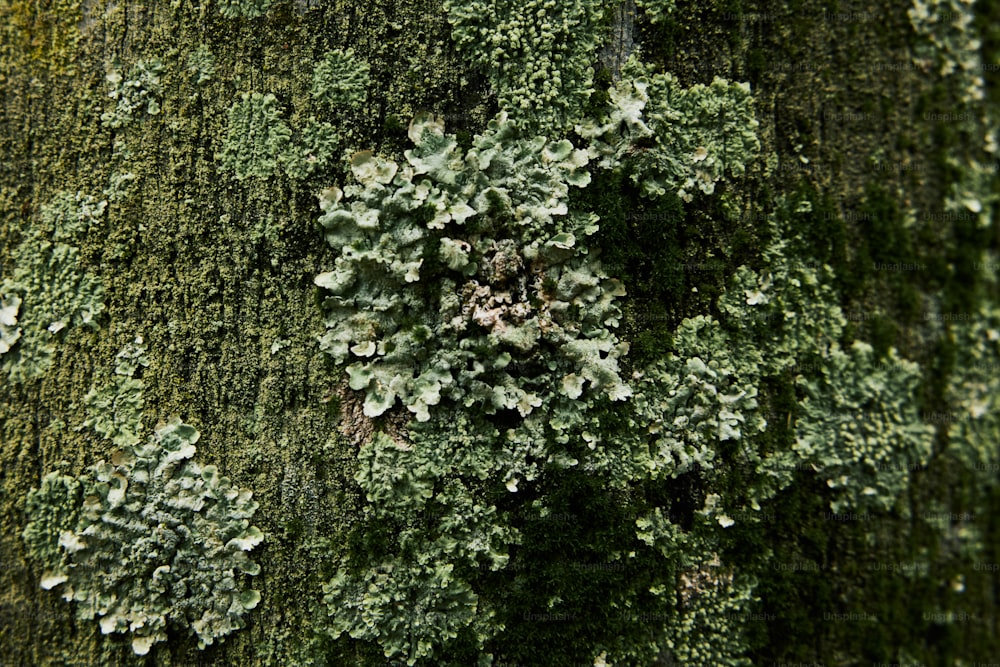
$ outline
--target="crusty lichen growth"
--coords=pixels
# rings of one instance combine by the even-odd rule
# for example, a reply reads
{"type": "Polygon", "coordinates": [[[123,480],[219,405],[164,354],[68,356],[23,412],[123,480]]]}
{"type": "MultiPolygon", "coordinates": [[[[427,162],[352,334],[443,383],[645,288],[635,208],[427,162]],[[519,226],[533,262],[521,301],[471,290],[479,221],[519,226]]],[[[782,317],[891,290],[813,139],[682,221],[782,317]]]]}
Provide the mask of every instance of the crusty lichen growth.
{"type": "Polygon", "coordinates": [[[560,2],[549,0],[446,0],[445,6],[456,44],[472,63],[486,70],[501,108],[529,129],[557,135],[581,117],[583,108],[593,91],[593,62],[605,36],[604,3],[597,0],[567,0],[560,2]]]}
{"type": "Polygon", "coordinates": [[[43,208],[38,220],[25,230],[21,243],[13,253],[14,272],[0,283],[0,293],[3,297],[3,309],[0,313],[0,325],[2,334],[0,367],[13,382],[23,382],[42,376],[51,365],[56,342],[76,327],[97,328],[96,318],[104,309],[104,289],[99,278],[83,270],[77,244],[83,235],[104,216],[106,202],[97,200],[89,195],[62,193],[43,208]]]}
{"type": "Polygon", "coordinates": [[[77,615],[84,620],[98,619],[103,633],[131,632],[134,653],[145,656],[156,643],[166,640],[169,625],[195,632],[201,648],[245,625],[244,615],[261,600],[258,591],[240,586],[243,574],[256,575],[260,570],[247,553],[263,540],[263,534],[248,522],[258,508],[249,491],[236,488],[212,466],[202,466],[192,461],[199,432],[175,418],[157,428],[146,443],[125,446],[78,478],[52,473],[43,478],[41,488],[32,490],[26,503],[28,522],[23,534],[29,555],[43,567],[41,586],[48,590],[62,585],[63,599],[77,603],[77,615]]]}

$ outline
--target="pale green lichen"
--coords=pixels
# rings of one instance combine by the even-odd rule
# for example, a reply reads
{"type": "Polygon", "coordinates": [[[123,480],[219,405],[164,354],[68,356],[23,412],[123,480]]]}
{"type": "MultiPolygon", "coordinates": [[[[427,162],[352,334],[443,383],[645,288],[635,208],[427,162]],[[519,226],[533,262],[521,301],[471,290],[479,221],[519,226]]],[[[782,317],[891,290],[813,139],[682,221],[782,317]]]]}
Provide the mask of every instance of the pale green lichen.
{"type": "Polygon", "coordinates": [[[442,481],[448,473],[487,479],[485,470],[500,467],[485,459],[475,462],[467,458],[483,441],[462,416],[453,431],[459,436],[447,442],[430,442],[439,435],[433,429],[417,434],[412,445],[379,433],[361,448],[361,467],[355,477],[365,491],[374,517],[403,522],[394,536],[395,556],[358,570],[344,566],[324,588],[331,618],[330,631],[335,638],[345,632],[356,638],[379,642],[387,658],[403,659],[408,666],[431,659],[439,648],[463,633],[471,635],[479,645],[499,630],[491,622],[494,613],[484,606],[462,572],[473,572],[484,566],[496,571],[507,563],[506,547],[517,540],[517,532],[497,521],[495,507],[477,500],[471,486],[455,477],[442,481]]]}
{"type": "Polygon", "coordinates": [[[761,351],[750,347],[735,347],[716,321],[704,316],[685,320],[674,334],[674,351],[663,360],[645,370],[633,402],[635,427],[648,433],[650,453],[646,467],[652,475],[675,477],[696,468],[702,470],[714,468],[713,460],[722,443],[740,441],[764,430],[767,422],[758,412],[757,394],[763,360],[761,351]]]}
{"type": "Polygon", "coordinates": [[[160,113],[161,82],[160,77],[163,66],[159,59],[139,60],[125,75],[116,67],[111,69],[105,77],[109,88],[108,96],[115,101],[114,109],[103,114],[101,118],[103,126],[109,128],[120,128],[137,119],[136,115],[144,112],[150,116],[154,116],[160,113]]]}
{"type": "Polygon", "coordinates": [[[948,441],[946,456],[957,461],[985,488],[995,484],[1000,467],[1000,309],[991,305],[984,305],[972,320],[955,324],[949,334],[958,351],[953,373],[949,379],[946,397],[954,412],[950,417],[947,429],[948,441]]]}
{"type": "Polygon", "coordinates": [[[104,309],[102,284],[99,278],[82,270],[79,248],[72,244],[103,216],[107,204],[88,195],[63,193],[42,208],[39,219],[24,231],[20,245],[13,252],[15,272],[0,283],[0,292],[3,296],[2,322],[3,346],[7,348],[0,358],[0,366],[13,382],[23,382],[42,376],[50,367],[55,350],[55,343],[69,331],[78,327],[97,328],[96,318],[104,309]]]}
{"type": "Polygon", "coordinates": [[[224,169],[234,171],[237,179],[242,180],[250,177],[267,178],[273,175],[278,167],[282,156],[288,148],[291,138],[291,131],[281,117],[281,110],[273,94],[242,93],[239,101],[235,102],[228,112],[228,132],[222,149],[216,157],[224,169]]]}
{"type": "Polygon", "coordinates": [[[297,140],[292,141],[280,157],[286,175],[292,179],[303,179],[327,168],[331,163],[340,144],[340,136],[331,124],[309,117],[297,140]]]}
{"type": "Polygon", "coordinates": [[[921,422],[914,398],[921,375],[918,364],[899,358],[892,349],[884,360],[876,358],[870,345],[857,340],[847,351],[834,347],[826,357],[821,377],[799,377],[798,384],[804,395],[799,404],[799,414],[795,422],[796,441],[793,448],[805,463],[812,465],[835,493],[830,507],[837,513],[847,510],[891,509],[899,495],[907,488],[912,471],[925,467],[933,447],[934,428],[921,422]]]}
{"type": "Polygon", "coordinates": [[[145,656],[156,643],[166,640],[168,626],[190,629],[197,636],[200,649],[244,626],[244,614],[259,603],[259,592],[241,586],[242,574],[256,575],[260,570],[247,553],[264,539],[260,531],[248,522],[258,508],[249,491],[237,489],[212,466],[202,466],[192,461],[199,433],[176,418],[159,427],[146,443],[125,446],[77,478],[51,473],[27,497],[28,522],[23,535],[29,553],[44,569],[40,585],[47,590],[60,586],[65,600],[75,602],[79,619],[99,619],[102,633],[131,632],[134,653],[145,656]]]}
{"type": "Polygon", "coordinates": [[[593,57],[604,38],[604,4],[596,0],[568,0],[561,2],[550,0],[446,0],[445,7],[456,44],[472,63],[486,70],[502,110],[508,111],[515,120],[534,130],[557,134],[582,117],[583,107],[593,91],[593,57]]]}
{"type": "Polygon", "coordinates": [[[282,117],[282,112],[275,97],[271,94],[245,93],[229,110],[228,133],[221,151],[216,156],[223,169],[235,172],[236,179],[243,180],[251,177],[270,178],[280,170],[293,179],[303,179],[328,166],[341,139],[333,126],[310,116],[297,138],[282,117]]]}
{"type": "Polygon", "coordinates": [[[921,377],[920,367],[890,350],[885,358],[877,358],[871,346],[859,340],[842,350],[841,341],[847,322],[832,288],[833,273],[828,265],[810,266],[795,239],[787,237],[782,219],[795,214],[787,203],[782,201],[768,222],[774,242],[764,251],[765,268],[759,273],[742,266],[733,278],[731,287],[719,301],[719,310],[730,320],[733,339],[745,350],[756,348],[760,362],[760,376],[793,378],[799,390],[797,412],[789,415],[797,440],[792,449],[799,460],[790,459],[788,451],[762,456],[751,451],[748,456],[761,476],[761,486],[751,494],[756,502],[770,496],[792,481],[791,467],[811,468],[836,492],[830,506],[837,512],[847,509],[889,509],[907,485],[911,471],[923,466],[931,452],[933,429],[921,422],[914,400],[921,377]]]}
{"type": "Polygon", "coordinates": [[[211,81],[215,73],[215,58],[209,48],[206,44],[201,44],[189,54],[186,65],[186,69],[194,78],[195,84],[202,85],[211,81]]]}
{"type": "Polygon", "coordinates": [[[684,89],[670,73],[654,73],[633,55],[623,69],[623,79],[609,91],[610,100],[604,116],[598,120],[587,119],[576,125],[576,132],[589,141],[590,156],[603,168],[622,169],[651,197],[673,191],[686,201],[690,201],[696,191],[712,195],[718,182],[726,175],[741,176],[760,150],[760,143],[756,133],[759,123],[754,117],[752,97],[748,83],[732,83],[717,77],[708,85],[699,84],[684,89]]]}
{"type": "Polygon", "coordinates": [[[911,8],[907,11],[913,30],[925,39],[918,44],[914,58],[917,64],[926,67],[932,63],[936,65],[939,76],[956,78],[963,102],[979,101],[984,98],[985,91],[980,52],[981,42],[974,27],[975,15],[975,0],[913,0],[911,8]]]}
{"type": "Polygon", "coordinates": [[[642,9],[643,13],[650,22],[655,24],[663,21],[672,16],[676,9],[676,0],[636,0],[636,6],[642,9]]]}
{"type": "Polygon", "coordinates": [[[0,297],[0,355],[7,353],[11,348],[21,337],[21,329],[17,326],[18,322],[17,318],[21,300],[16,294],[5,294],[0,297]]]}
{"type": "Polygon", "coordinates": [[[361,152],[351,161],[355,184],[326,190],[320,198],[327,241],[340,252],[334,270],[317,275],[314,282],[331,293],[325,300],[328,332],[321,338],[322,348],[339,362],[354,361],[347,368],[352,389],[366,392],[365,415],[375,417],[392,407],[398,397],[421,422],[429,419],[431,407],[445,401],[486,411],[515,410],[524,417],[541,404],[540,392],[554,392],[568,378],[619,401],[631,393],[619,376],[617,359],[625,349],[611,333],[621,316],[614,299],[624,293],[620,283],[606,277],[584,243],[597,228],[593,214],[567,209],[569,187],[581,187],[590,181],[585,153],[569,143],[520,138],[503,114],[464,156],[456,150],[456,138],[443,132],[443,125],[426,116],[415,119],[410,132],[416,148],[407,151],[405,166],[361,152]],[[441,291],[428,292],[420,281],[440,284],[441,291]],[[541,354],[548,360],[543,366],[531,361],[541,354]]]}
{"type": "Polygon", "coordinates": [[[357,106],[362,104],[365,100],[370,83],[369,66],[367,62],[356,57],[352,49],[343,50],[337,49],[327,53],[314,69],[311,96],[315,102],[334,109],[347,106],[357,106]]]}
{"type": "Polygon", "coordinates": [[[99,388],[94,386],[84,397],[88,417],[83,424],[83,428],[91,428],[100,435],[111,440],[116,447],[134,446],[140,442],[142,430],[141,420],[145,403],[143,396],[145,386],[142,380],[133,376],[140,367],[147,367],[149,362],[145,354],[146,349],[141,337],[137,337],[135,341],[125,346],[116,356],[116,366],[111,382],[99,388]]]}

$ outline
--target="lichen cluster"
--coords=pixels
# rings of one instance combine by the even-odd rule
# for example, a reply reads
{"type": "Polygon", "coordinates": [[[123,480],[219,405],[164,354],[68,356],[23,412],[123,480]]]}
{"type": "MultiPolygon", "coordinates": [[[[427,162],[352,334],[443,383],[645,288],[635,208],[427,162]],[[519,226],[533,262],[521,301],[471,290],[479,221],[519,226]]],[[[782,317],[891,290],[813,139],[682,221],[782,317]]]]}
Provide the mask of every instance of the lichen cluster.
{"type": "Polygon", "coordinates": [[[364,102],[370,82],[370,75],[368,63],[356,57],[352,49],[336,49],[327,53],[315,66],[312,87],[310,92],[314,101],[331,108],[360,105],[364,102]]]}
{"type": "Polygon", "coordinates": [[[153,116],[160,114],[161,84],[160,78],[163,66],[158,59],[139,60],[125,75],[119,68],[112,68],[105,77],[109,88],[108,95],[115,103],[114,109],[101,115],[102,125],[107,128],[121,128],[137,119],[137,114],[144,113],[153,116]]]}
{"type": "Polygon", "coordinates": [[[959,462],[965,470],[971,473],[981,486],[988,488],[995,483],[1000,467],[1000,372],[1000,309],[988,305],[982,307],[973,320],[956,324],[950,335],[959,352],[947,389],[948,401],[956,410],[949,421],[947,431],[949,444],[946,452],[947,456],[959,462]]]}
{"type": "Polygon", "coordinates": [[[141,378],[133,377],[138,369],[149,365],[145,346],[141,337],[137,337],[134,342],[127,345],[116,355],[116,365],[110,384],[93,388],[83,397],[88,416],[81,428],[90,428],[103,437],[108,439],[117,447],[133,446],[140,442],[142,430],[141,420],[145,403],[143,396],[145,385],[141,378]]]}
{"type": "Polygon", "coordinates": [[[676,9],[676,0],[636,0],[636,6],[642,9],[645,16],[651,23],[656,23],[661,22],[672,16],[676,9]]]}
{"type": "Polygon", "coordinates": [[[229,109],[227,135],[217,157],[223,169],[234,172],[238,181],[252,177],[268,178],[282,171],[291,180],[303,180],[327,168],[341,143],[341,135],[328,119],[334,114],[361,106],[366,96],[369,83],[369,68],[366,62],[356,57],[351,49],[330,51],[315,65],[310,92],[313,107],[311,116],[299,110],[304,120],[291,127],[284,119],[284,113],[275,95],[255,92],[244,93],[229,109]]]}
{"type": "Polygon", "coordinates": [[[795,382],[797,389],[797,408],[787,416],[795,432],[794,461],[787,452],[749,454],[761,477],[761,486],[753,492],[755,502],[764,499],[791,482],[790,468],[812,469],[836,492],[830,503],[834,511],[891,508],[908,483],[911,471],[924,466],[933,446],[933,428],[922,423],[914,398],[922,375],[918,365],[900,357],[891,348],[883,358],[875,355],[872,346],[860,340],[843,340],[847,322],[832,286],[833,274],[830,266],[810,264],[803,248],[787,231],[787,217],[799,214],[788,202],[782,202],[769,222],[774,241],[763,253],[765,264],[760,273],[743,266],[732,279],[731,288],[720,300],[719,309],[729,318],[734,345],[759,359],[758,378],[772,377],[795,382]]]}
{"type": "Polygon", "coordinates": [[[315,283],[330,293],[325,300],[328,332],[321,338],[322,348],[339,362],[352,361],[347,368],[352,389],[366,392],[365,414],[374,418],[394,406],[398,397],[421,422],[429,420],[431,407],[443,402],[476,408],[488,414],[514,409],[524,418],[542,403],[541,394],[558,392],[576,399],[585,389],[620,400],[631,392],[619,376],[617,358],[625,351],[612,332],[621,314],[613,301],[624,293],[620,284],[604,275],[585,239],[597,229],[593,214],[567,209],[568,189],[589,183],[586,154],[567,141],[549,142],[542,138],[523,139],[502,114],[463,156],[456,148],[455,137],[444,133],[442,124],[427,116],[416,117],[409,130],[416,147],[407,151],[405,166],[361,152],[351,160],[355,184],[326,190],[320,198],[327,241],[340,252],[334,269],[316,276],[315,283]],[[429,283],[440,285],[442,291],[423,289],[429,283]]]}
{"type": "Polygon", "coordinates": [[[456,44],[470,62],[486,70],[501,108],[509,111],[512,118],[532,130],[557,134],[581,117],[583,108],[593,91],[593,64],[595,55],[605,36],[604,4],[598,0],[527,0],[521,3],[510,0],[447,0],[445,6],[456,44]]]}
{"type": "Polygon", "coordinates": [[[0,294],[3,300],[0,312],[0,367],[13,382],[24,382],[39,377],[50,367],[58,340],[75,328],[97,328],[96,318],[104,309],[104,290],[99,277],[84,271],[76,241],[103,217],[107,202],[81,193],[61,193],[42,209],[38,219],[23,231],[21,243],[13,252],[14,272],[0,283],[0,294]]]}
{"type": "Polygon", "coordinates": [[[40,488],[31,490],[26,501],[28,520],[23,535],[30,556],[43,565],[42,587],[49,590],[61,585],[64,600],[75,602],[79,619],[98,619],[103,633],[129,632],[134,653],[145,656],[156,643],[166,640],[168,627],[188,629],[196,634],[201,648],[244,626],[244,617],[261,599],[258,591],[243,587],[243,574],[256,575],[260,570],[247,553],[264,539],[260,531],[249,523],[257,507],[249,491],[238,489],[213,466],[203,466],[191,460],[195,453],[198,431],[175,418],[157,428],[147,442],[124,446],[77,478],[53,472],[44,477],[40,488]]]}
{"type": "Polygon", "coordinates": [[[654,73],[633,55],[623,69],[623,78],[609,90],[609,103],[601,119],[587,118],[576,125],[576,132],[589,141],[590,154],[602,168],[623,169],[648,197],[674,192],[686,201],[691,201],[696,191],[712,195],[718,182],[726,175],[741,176],[760,150],[749,84],[732,82],[716,77],[710,85],[698,84],[684,89],[670,73],[654,73]]]}

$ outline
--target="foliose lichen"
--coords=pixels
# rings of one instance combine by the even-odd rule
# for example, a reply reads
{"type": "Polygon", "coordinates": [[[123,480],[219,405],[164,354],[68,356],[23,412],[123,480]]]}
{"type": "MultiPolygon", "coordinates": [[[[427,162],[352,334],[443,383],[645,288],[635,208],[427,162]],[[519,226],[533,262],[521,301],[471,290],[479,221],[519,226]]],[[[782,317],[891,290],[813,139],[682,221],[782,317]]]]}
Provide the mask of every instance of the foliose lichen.
{"type": "Polygon", "coordinates": [[[332,124],[310,117],[297,135],[282,118],[282,110],[273,94],[243,93],[240,99],[229,110],[228,133],[222,148],[216,156],[224,170],[233,171],[238,181],[252,177],[269,179],[281,170],[291,179],[303,179],[328,165],[341,139],[332,124]]]}
{"type": "Polygon", "coordinates": [[[651,23],[656,23],[661,22],[672,16],[676,9],[676,0],[636,0],[636,6],[642,9],[644,14],[651,23]]]}
{"type": "Polygon", "coordinates": [[[697,84],[685,90],[671,73],[655,73],[633,54],[623,69],[623,78],[609,90],[609,104],[604,116],[599,119],[587,118],[575,126],[576,133],[589,141],[590,156],[601,168],[623,169],[647,196],[659,196],[674,191],[685,201],[690,201],[695,191],[712,194],[717,183],[726,175],[741,176],[760,149],[749,83],[732,83],[717,76],[710,85],[697,84]]]}
{"type": "Polygon", "coordinates": [[[234,171],[237,179],[243,180],[249,177],[266,178],[272,176],[278,167],[282,156],[288,148],[291,138],[291,131],[281,117],[281,110],[274,95],[255,93],[242,93],[239,101],[235,102],[228,112],[228,132],[223,146],[217,157],[224,169],[234,171]]]}
{"type": "Polygon", "coordinates": [[[985,488],[995,484],[1000,465],[1000,376],[997,372],[1000,367],[1000,309],[990,305],[984,305],[972,320],[955,324],[949,335],[958,350],[958,356],[948,384],[946,398],[955,411],[947,425],[948,445],[945,451],[946,456],[957,461],[985,488]]]}
{"type": "Polygon", "coordinates": [[[11,348],[21,337],[21,329],[17,326],[18,322],[17,318],[21,300],[15,293],[8,295],[0,295],[0,355],[7,353],[11,348]]]}
{"type": "Polygon", "coordinates": [[[96,318],[104,309],[104,290],[99,278],[82,269],[79,249],[71,243],[103,216],[107,202],[84,194],[61,193],[41,209],[40,218],[24,230],[21,243],[13,252],[14,273],[0,282],[0,293],[3,297],[0,325],[2,340],[0,366],[13,382],[24,382],[41,376],[51,365],[56,343],[65,333],[77,327],[97,328],[96,318]]]}
{"type": "Polygon", "coordinates": [[[120,128],[136,120],[136,114],[144,112],[150,116],[154,116],[160,113],[161,82],[160,77],[163,66],[158,59],[136,61],[125,76],[117,67],[112,68],[105,77],[109,88],[108,96],[115,101],[115,108],[101,115],[102,125],[107,128],[120,128]]]}
{"type": "Polygon", "coordinates": [[[169,625],[197,634],[199,649],[244,626],[246,613],[259,603],[260,592],[241,586],[242,574],[256,575],[260,570],[247,553],[262,541],[264,535],[249,522],[257,508],[249,491],[236,488],[212,466],[202,466],[192,460],[199,435],[196,429],[175,418],[159,426],[146,442],[124,447],[77,478],[53,472],[44,477],[40,488],[31,490],[26,501],[28,520],[23,536],[30,556],[43,566],[41,584],[46,590],[61,586],[64,600],[75,602],[78,617],[84,620],[98,619],[102,633],[129,632],[134,653],[145,656],[156,642],[166,641],[169,625]]]}
{"type": "Polygon", "coordinates": [[[453,29],[453,37],[458,47],[473,64],[485,69],[496,93],[500,107],[528,129],[558,135],[582,116],[583,108],[593,91],[593,60],[604,37],[604,3],[597,0],[528,0],[521,2],[510,0],[447,0],[444,6],[453,29]]]}
{"type": "Polygon", "coordinates": [[[540,392],[557,390],[577,397],[585,388],[618,400],[631,393],[620,377],[617,360],[625,349],[612,332],[621,314],[613,301],[624,293],[620,283],[607,277],[585,242],[596,229],[596,216],[566,207],[568,189],[589,183],[586,154],[567,141],[548,142],[543,138],[523,139],[502,114],[463,157],[457,150],[455,137],[444,133],[443,124],[426,115],[415,118],[409,131],[416,148],[407,151],[405,166],[361,152],[352,159],[353,185],[325,190],[320,198],[327,241],[340,252],[334,270],[317,275],[314,282],[331,294],[325,298],[327,332],[321,339],[322,348],[339,362],[349,361],[350,387],[366,393],[365,414],[374,418],[392,407],[399,397],[420,422],[430,419],[430,408],[444,401],[479,407],[487,414],[513,409],[524,417],[541,404],[540,392]],[[431,282],[441,286],[441,292],[421,287],[431,282]]]}
{"type": "Polygon", "coordinates": [[[826,358],[821,377],[813,378],[800,377],[798,384],[804,395],[799,404],[794,451],[806,462],[812,465],[836,494],[830,505],[837,514],[846,510],[891,509],[899,495],[907,488],[911,472],[925,467],[932,450],[934,430],[930,425],[922,423],[913,397],[921,376],[919,365],[900,358],[893,349],[884,360],[877,359],[871,346],[856,340],[847,351],[834,347],[826,358]]]}
{"type": "Polygon", "coordinates": [[[355,56],[353,49],[336,49],[327,53],[315,67],[311,94],[314,101],[331,108],[362,105],[365,100],[370,83],[369,66],[367,62],[355,56]]]}
{"type": "Polygon", "coordinates": [[[764,430],[768,422],[759,414],[757,396],[763,359],[760,351],[751,347],[734,349],[718,322],[704,315],[685,320],[674,334],[674,352],[644,371],[633,403],[635,428],[648,432],[650,453],[646,467],[653,477],[675,477],[696,467],[700,470],[712,469],[716,452],[724,441],[738,441],[764,430]]]}

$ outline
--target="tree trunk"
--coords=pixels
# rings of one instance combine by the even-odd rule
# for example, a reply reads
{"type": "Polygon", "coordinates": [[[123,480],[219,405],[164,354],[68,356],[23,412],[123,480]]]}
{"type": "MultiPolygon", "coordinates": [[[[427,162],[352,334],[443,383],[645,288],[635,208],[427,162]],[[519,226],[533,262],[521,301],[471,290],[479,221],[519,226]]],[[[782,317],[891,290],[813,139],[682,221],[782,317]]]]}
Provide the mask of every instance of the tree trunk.
{"type": "MultiPolygon", "coordinates": [[[[365,534],[365,492],[355,480],[359,448],[378,430],[402,435],[413,415],[398,406],[372,422],[343,370],[316,343],[327,329],[316,275],[331,269],[339,252],[325,243],[317,194],[350,180],[348,159],[362,149],[403,162],[408,122],[418,111],[437,113],[465,149],[498,110],[497,88],[456,43],[439,0],[278,1],[259,17],[225,16],[215,3],[0,0],[0,280],[52,265],[50,245],[62,242],[79,252],[54,280],[68,281],[66,320],[38,321],[40,296],[19,291],[21,336],[0,359],[0,665],[387,665],[379,643],[331,636],[323,587],[365,534]],[[41,589],[42,568],[25,547],[29,492],[51,471],[80,476],[116,449],[90,426],[95,410],[87,392],[113,385],[118,354],[140,336],[149,363],[132,374],[142,382],[142,441],[175,415],[200,431],[195,458],[252,492],[264,541],[250,553],[261,573],[247,579],[262,601],[244,617],[247,625],[199,651],[196,637],[177,627],[145,657],[137,656],[127,632],[105,635],[54,590],[41,589]],[[275,112],[291,133],[287,146],[300,146],[310,119],[328,123],[339,135],[334,150],[295,175],[286,156],[271,165],[252,150],[227,157],[233,109],[244,93],[273,94],[275,112]],[[349,48],[370,66],[367,95],[357,104],[323,107],[312,92],[315,66],[329,51],[349,48]],[[89,281],[100,280],[103,306],[87,321],[89,281]],[[237,178],[250,162],[264,171],[237,178]]],[[[723,79],[750,82],[761,148],[745,175],[731,175],[714,195],[696,195],[669,232],[628,212],[654,210],[635,186],[610,191],[620,212],[621,238],[599,205],[607,267],[622,267],[626,293],[618,338],[631,344],[629,372],[671,355],[670,337],[685,319],[707,314],[725,321],[718,305],[741,265],[759,269],[772,235],[764,221],[785,202],[810,201],[811,213],[793,218],[800,263],[832,266],[831,288],[847,322],[843,341],[867,340],[885,364],[891,347],[924,369],[916,391],[897,396],[935,430],[934,450],[887,510],[832,519],[828,478],[804,468],[763,504],[763,519],[737,523],[714,546],[728,568],[755,579],[754,602],[738,608],[743,657],[760,666],[774,662],[954,664],[1000,656],[996,610],[1000,502],[992,453],[964,467],[946,455],[963,409],[947,388],[968,362],[958,328],[941,315],[974,314],[997,298],[996,287],[979,269],[998,239],[971,203],[959,214],[943,204],[969,169],[963,156],[978,155],[987,168],[979,192],[996,193],[996,155],[981,157],[982,138],[948,114],[977,113],[998,101],[995,72],[984,66],[986,100],[963,102],[960,77],[941,75],[936,61],[917,62],[929,39],[911,26],[908,3],[679,1],[673,13],[655,24],[630,0],[608,4],[605,45],[593,52],[597,109],[633,51],[687,87],[723,79]]],[[[617,634],[592,599],[566,624],[531,616],[564,590],[519,590],[513,565],[509,580],[483,579],[482,598],[501,608],[508,587],[522,606],[504,611],[511,627],[488,642],[497,664],[589,664],[617,634]],[[533,635],[541,638],[532,658],[505,642],[533,635]]],[[[622,497],[636,505],[579,519],[583,527],[535,531],[523,521],[522,558],[544,559],[574,548],[575,577],[599,578],[576,540],[595,541],[654,507],[670,507],[678,525],[696,522],[710,492],[741,496],[734,451],[719,442],[720,477],[710,484],[693,472],[666,478],[622,497]]],[[[755,446],[762,452],[792,451],[805,408],[791,371],[760,379],[760,412],[769,425],[755,446]]],[[[982,0],[976,6],[982,63],[997,66],[1000,5],[982,0]]],[[[691,573],[683,554],[663,558],[682,610],[691,573]]],[[[590,507],[577,496],[603,493],[600,478],[560,487],[568,507],[590,507]]],[[[667,621],[650,613],[641,620],[657,642],[667,621]]],[[[615,577],[604,572],[601,586],[616,591],[615,577]]],[[[514,501],[501,500],[501,511],[522,512],[514,501]]]]}

